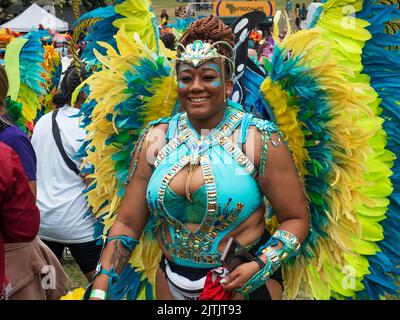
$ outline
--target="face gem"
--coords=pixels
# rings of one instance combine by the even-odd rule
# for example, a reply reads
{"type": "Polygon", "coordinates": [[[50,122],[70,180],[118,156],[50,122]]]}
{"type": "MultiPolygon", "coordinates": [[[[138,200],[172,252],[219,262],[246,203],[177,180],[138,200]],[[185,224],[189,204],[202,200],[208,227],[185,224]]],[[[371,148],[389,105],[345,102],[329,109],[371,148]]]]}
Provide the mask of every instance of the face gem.
{"type": "Polygon", "coordinates": [[[180,89],[184,89],[185,88],[185,84],[180,81],[179,80],[178,85],[180,89]]]}

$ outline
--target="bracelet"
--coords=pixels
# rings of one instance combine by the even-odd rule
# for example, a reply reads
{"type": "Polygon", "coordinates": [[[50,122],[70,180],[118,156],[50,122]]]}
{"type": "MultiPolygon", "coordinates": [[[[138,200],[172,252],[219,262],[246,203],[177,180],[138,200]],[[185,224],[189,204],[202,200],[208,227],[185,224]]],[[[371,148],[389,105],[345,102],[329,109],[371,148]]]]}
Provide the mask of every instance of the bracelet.
{"type": "Polygon", "coordinates": [[[271,266],[274,273],[279,268],[281,264],[281,260],[279,257],[277,250],[274,250],[276,249],[270,247],[266,247],[266,248],[262,250],[262,254],[264,254],[267,258],[267,260],[271,261],[271,266]]]}
{"type": "Polygon", "coordinates": [[[133,251],[133,250],[139,242],[137,239],[125,235],[121,235],[119,236],[115,236],[107,238],[106,239],[105,243],[107,244],[112,241],[117,240],[119,240],[124,247],[131,251],[133,251]]]}
{"type": "Polygon", "coordinates": [[[245,285],[237,290],[239,292],[245,294],[251,293],[263,285],[276,270],[280,267],[282,262],[297,254],[300,248],[300,242],[294,235],[287,231],[283,230],[277,230],[264,246],[258,249],[256,253],[256,258],[253,260],[259,265],[261,269],[249,279],[245,285]],[[258,258],[260,254],[264,254],[267,259],[267,263],[262,266],[260,263],[261,259],[258,258]],[[282,248],[277,249],[273,248],[280,243],[283,244],[282,248]]]}
{"type": "Polygon", "coordinates": [[[93,298],[97,298],[102,300],[106,300],[107,296],[107,293],[103,290],[97,289],[93,289],[95,290],[92,290],[90,295],[90,299],[93,298]]]}
{"type": "Polygon", "coordinates": [[[258,249],[256,253],[257,256],[262,253],[266,254],[265,250],[269,247],[274,247],[281,243],[283,244],[282,248],[274,249],[278,254],[279,259],[283,262],[289,258],[296,255],[300,248],[300,243],[296,236],[287,231],[283,230],[277,230],[264,246],[258,249]]]}
{"type": "Polygon", "coordinates": [[[250,278],[244,286],[236,290],[237,291],[243,294],[248,294],[254,291],[263,285],[268,279],[273,272],[272,263],[268,258],[267,262],[264,267],[250,278]]]}
{"type": "Polygon", "coordinates": [[[124,235],[119,235],[121,236],[106,237],[105,241],[103,242],[103,246],[97,266],[93,278],[94,280],[99,274],[103,274],[109,277],[109,288],[118,281],[119,277],[119,276],[115,271],[112,265],[110,268],[110,271],[102,268],[101,258],[106,245],[110,242],[115,240],[119,240],[124,247],[130,251],[133,251],[136,246],[139,242],[138,240],[132,237],[124,235]]]}
{"type": "Polygon", "coordinates": [[[300,242],[297,238],[296,236],[289,232],[284,230],[276,230],[276,231],[272,237],[274,239],[283,243],[283,247],[281,249],[277,249],[277,251],[281,260],[285,260],[295,255],[296,255],[300,248],[300,242]]]}

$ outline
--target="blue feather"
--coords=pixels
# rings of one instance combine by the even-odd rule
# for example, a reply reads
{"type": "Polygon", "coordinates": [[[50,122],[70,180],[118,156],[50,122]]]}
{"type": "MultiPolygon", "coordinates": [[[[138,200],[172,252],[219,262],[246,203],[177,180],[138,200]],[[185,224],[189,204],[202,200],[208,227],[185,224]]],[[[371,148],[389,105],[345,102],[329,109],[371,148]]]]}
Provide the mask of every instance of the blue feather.
{"type": "MultiPolygon", "coordinates": [[[[400,155],[400,105],[395,103],[400,101],[400,56],[399,51],[387,50],[386,47],[400,45],[400,32],[391,36],[385,33],[385,23],[400,19],[400,13],[396,5],[390,6],[375,3],[371,0],[365,0],[363,6],[363,10],[357,14],[357,17],[367,20],[371,25],[366,28],[372,33],[372,38],[366,42],[362,55],[363,71],[371,77],[371,85],[376,91],[382,100],[381,104],[382,110],[381,116],[385,119],[383,127],[388,136],[386,148],[396,155],[400,155]]],[[[391,202],[386,213],[386,219],[381,222],[385,238],[377,244],[382,251],[368,258],[371,274],[366,276],[363,281],[365,289],[357,294],[358,298],[378,299],[386,294],[399,295],[396,281],[400,272],[400,252],[398,248],[400,241],[400,196],[399,192],[400,180],[400,159],[396,158],[392,168],[393,174],[391,178],[394,190],[390,197],[391,202]]]]}

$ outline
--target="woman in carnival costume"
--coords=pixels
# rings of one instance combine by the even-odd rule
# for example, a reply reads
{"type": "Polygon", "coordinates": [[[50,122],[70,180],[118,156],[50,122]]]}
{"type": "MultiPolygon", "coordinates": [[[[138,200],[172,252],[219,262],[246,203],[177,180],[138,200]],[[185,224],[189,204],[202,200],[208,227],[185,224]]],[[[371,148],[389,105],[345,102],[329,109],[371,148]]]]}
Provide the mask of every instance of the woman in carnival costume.
{"type": "MultiPolygon", "coordinates": [[[[241,112],[236,102],[265,119],[269,119],[278,127],[290,149],[307,198],[311,228],[305,241],[293,230],[302,243],[300,250],[281,265],[285,299],[302,297],[321,299],[377,299],[398,296],[400,225],[398,204],[399,172],[399,114],[398,71],[400,67],[398,22],[400,18],[399,1],[351,0],[329,0],[316,11],[306,29],[292,33],[289,24],[287,34],[280,40],[278,26],[279,10],[274,19],[274,51],[270,62],[265,59],[263,71],[239,54],[247,51],[246,38],[252,28],[246,16],[231,27],[236,37],[235,50],[236,54],[234,84],[226,111],[241,112]],[[353,6],[355,14],[344,9],[353,6]]],[[[185,273],[187,260],[195,255],[195,249],[180,250],[184,242],[188,248],[199,248],[197,236],[207,232],[209,213],[202,221],[199,213],[204,206],[200,198],[210,194],[207,204],[213,203],[212,182],[216,187],[216,215],[213,229],[201,247],[201,251],[210,249],[209,253],[220,252],[224,236],[220,229],[226,227],[223,217],[230,217],[230,227],[237,231],[257,215],[257,211],[236,228],[238,222],[255,200],[243,201],[244,207],[232,210],[246,191],[252,189],[242,181],[252,181],[249,176],[225,175],[225,170],[218,170],[224,164],[227,171],[243,162],[248,170],[260,160],[259,172],[269,175],[274,155],[285,149],[285,144],[277,145],[279,135],[273,125],[260,129],[260,123],[269,124],[247,114],[235,132],[233,141],[223,135],[219,141],[210,142],[216,131],[202,134],[208,138],[196,145],[189,134],[184,142],[175,140],[174,134],[180,130],[177,111],[186,111],[191,125],[187,132],[197,135],[196,119],[191,117],[190,102],[177,94],[184,92],[192,70],[199,72],[208,64],[215,64],[213,71],[219,72],[223,88],[229,88],[228,66],[216,58],[206,63],[202,56],[195,61],[186,46],[197,38],[182,39],[177,62],[179,86],[175,79],[176,68],[171,66],[153,24],[155,18],[146,1],[124,1],[109,10],[124,16],[112,15],[116,23],[101,18],[103,11],[84,16],[81,23],[94,23],[109,28],[114,37],[104,38],[105,32],[91,32],[88,37],[99,39],[94,50],[88,50],[85,60],[99,67],[87,81],[90,92],[88,100],[82,109],[84,126],[89,133],[82,152],[85,164],[91,164],[89,175],[93,180],[87,191],[88,200],[97,218],[96,233],[102,233],[106,241],[99,272],[112,275],[99,275],[94,285],[94,289],[107,290],[107,299],[154,299],[161,286],[172,288],[173,294],[179,296],[170,280],[179,286],[179,280],[189,277],[180,287],[192,288],[197,279],[213,290],[203,291],[201,298],[209,299],[228,298],[232,273],[224,280],[227,291],[221,290],[220,278],[213,273],[204,281],[204,273],[193,276],[196,270],[203,271],[208,268],[190,268],[190,274],[185,273]],[[150,206],[148,222],[141,220],[143,230],[138,244],[128,238],[115,241],[110,230],[113,225],[117,228],[126,211],[137,212],[138,205],[145,211],[150,206]],[[143,200],[130,208],[120,202],[126,192],[132,199],[130,187],[133,183],[150,186],[137,188],[133,198],[143,200]],[[269,143],[251,158],[252,152],[248,148],[251,137],[258,138],[269,143]],[[123,256],[118,270],[110,267],[110,256],[115,247],[123,256]],[[205,156],[209,157],[214,180],[209,178],[207,169],[202,180],[201,168],[205,156]],[[227,199],[224,190],[225,182],[233,187],[237,179],[244,191],[230,190],[232,195],[227,199]],[[144,17],[140,26],[124,23],[131,17],[144,17]],[[203,222],[198,231],[191,233],[188,221],[203,222]],[[147,160],[154,166],[154,173],[142,158],[145,153],[154,155],[147,160]],[[226,149],[234,155],[224,160],[226,141],[235,145],[226,149]],[[159,241],[157,231],[165,225],[165,241],[159,241]],[[237,148],[245,153],[253,162],[249,162],[237,152],[237,148]],[[186,161],[184,153],[196,155],[186,161]],[[188,56],[191,63],[187,67],[184,61],[188,56]],[[191,164],[187,170],[182,159],[191,164]],[[148,124],[152,120],[173,116],[148,124]]],[[[272,235],[277,229],[287,229],[274,218],[283,218],[275,201],[265,224],[272,235]]],[[[213,47],[226,58],[231,58],[228,45],[214,43],[213,47]]],[[[267,287],[280,275],[277,269],[267,282],[267,287]]],[[[138,239],[140,233],[120,233],[138,239]]],[[[270,295],[275,298],[278,291],[268,287],[270,295]]],[[[252,292],[249,297],[259,298],[259,289],[252,292]]],[[[105,298],[102,292],[93,292],[94,296],[105,298]]],[[[249,244],[245,239],[237,239],[244,245],[249,244]]],[[[231,45],[229,38],[222,38],[231,45]]]]}
{"type": "Polygon", "coordinates": [[[245,112],[242,106],[229,100],[232,89],[234,35],[231,30],[216,17],[211,16],[192,23],[180,40],[176,65],[178,85],[178,97],[182,111],[171,118],[162,118],[152,123],[144,130],[134,151],[128,182],[117,218],[106,239],[96,278],[91,293],[91,299],[106,299],[109,287],[127,265],[133,251],[146,225],[151,224],[163,253],[156,277],[156,295],[158,299],[240,299],[245,296],[251,299],[278,299],[282,297],[282,279],[280,265],[298,252],[301,243],[309,233],[309,214],[303,187],[298,175],[290,152],[276,126],[245,112]],[[234,238],[254,255],[254,259],[237,267],[228,274],[221,266],[221,254],[230,237],[234,238]],[[265,228],[264,214],[265,210],[264,195],[272,205],[281,226],[272,236],[265,228]]]}

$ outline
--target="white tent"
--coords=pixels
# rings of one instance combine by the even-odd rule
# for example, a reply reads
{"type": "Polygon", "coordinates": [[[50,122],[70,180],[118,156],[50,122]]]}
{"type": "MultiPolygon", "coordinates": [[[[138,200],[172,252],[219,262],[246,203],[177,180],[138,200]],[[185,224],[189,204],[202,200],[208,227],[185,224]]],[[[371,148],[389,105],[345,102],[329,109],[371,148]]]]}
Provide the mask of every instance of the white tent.
{"type": "Polygon", "coordinates": [[[32,29],[37,30],[41,24],[45,29],[49,29],[57,31],[69,31],[68,23],[54,16],[36,4],[34,3],[20,14],[16,17],[11,20],[0,26],[0,28],[8,28],[14,31],[23,32],[28,32],[32,30],[32,29]]]}

